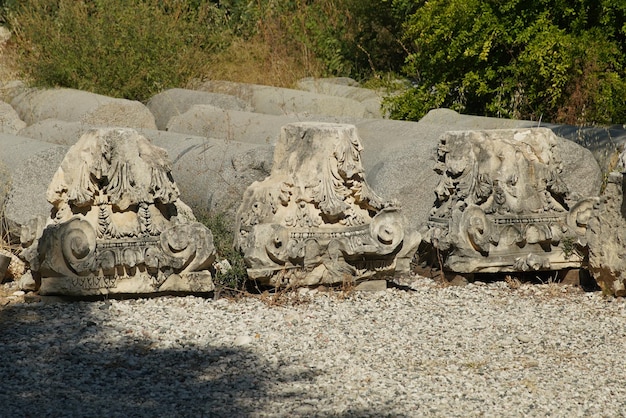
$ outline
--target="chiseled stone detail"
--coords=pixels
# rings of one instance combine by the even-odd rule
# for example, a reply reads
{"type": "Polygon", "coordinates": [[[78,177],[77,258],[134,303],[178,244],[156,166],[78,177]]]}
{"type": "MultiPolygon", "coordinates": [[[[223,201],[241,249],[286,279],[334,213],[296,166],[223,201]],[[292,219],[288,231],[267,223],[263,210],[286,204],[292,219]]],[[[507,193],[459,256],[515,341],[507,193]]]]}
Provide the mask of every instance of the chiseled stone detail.
{"type": "Polygon", "coordinates": [[[238,214],[236,245],[243,253],[248,267],[249,278],[272,286],[293,286],[351,282],[400,269],[408,269],[407,255],[415,248],[416,234],[405,233],[403,221],[396,203],[384,201],[371,190],[365,180],[361,159],[362,146],[354,125],[303,122],[285,125],[281,131],[281,136],[276,146],[271,174],[264,181],[253,183],[245,193],[238,214]]]}
{"type": "Polygon", "coordinates": [[[436,199],[430,217],[424,239],[432,244],[437,259],[448,270],[461,273],[529,271],[536,270],[556,270],[581,267],[584,260],[585,232],[591,209],[594,203],[593,199],[574,201],[570,198],[566,184],[561,179],[561,163],[558,159],[557,139],[550,130],[543,128],[526,129],[446,132],[440,139],[435,170],[441,177],[435,191],[436,199]]]}
{"type": "MultiPolygon", "coordinates": [[[[587,237],[589,249],[589,269],[597,283],[602,289],[604,293],[617,296],[626,296],[626,212],[624,208],[624,176],[622,172],[616,171],[609,174],[605,191],[594,208],[587,231],[587,237]]],[[[621,170],[624,170],[624,153],[621,157],[621,170]]]]}
{"type": "MultiPolygon", "coordinates": [[[[211,231],[196,221],[191,211],[179,198],[179,191],[172,177],[170,165],[165,150],[154,146],[145,138],[132,129],[103,128],[90,130],[69,150],[52,180],[47,193],[48,200],[53,206],[52,214],[42,232],[37,232],[38,238],[23,252],[34,271],[41,275],[40,294],[91,295],[118,293],[191,292],[205,292],[213,290],[213,283],[208,269],[214,260],[215,253],[211,231]]],[[[28,242],[38,227],[32,226],[24,234],[23,241],[28,242]]]]}

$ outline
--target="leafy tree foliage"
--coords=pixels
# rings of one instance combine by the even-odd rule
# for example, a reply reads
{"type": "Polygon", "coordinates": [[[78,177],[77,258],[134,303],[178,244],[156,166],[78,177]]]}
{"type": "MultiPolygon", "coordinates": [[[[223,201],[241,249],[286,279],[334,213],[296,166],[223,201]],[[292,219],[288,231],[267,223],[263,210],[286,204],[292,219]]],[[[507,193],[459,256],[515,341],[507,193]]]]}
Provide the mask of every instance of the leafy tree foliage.
{"type": "Polygon", "coordinates": [[[465,113],[572,123],[614,123],[626,121],[626,2],[615,0],[425,0],[417,2],[417,7],[404,24],[404,42],[410,49],[403,71],[414,81],[414,87],[388,103],[395,118],[419,119],[430,109],[443,106],[465,113]]]}
{"type": "Polygon", "coordinates": [[[388,98],[386,105],[393,118],[416,120],[435,107],[448,107],[465,113],[579,124],[626,123],[626,0],[209,0],[23,0],[0,0],[0,20],[12,24],[25,73],[39,85],[73,87],[109,95],[144,100],[161,89],[184,85],[191,79],[215,75],[236,77],[243,73],[268,84],[289,85],[302,76],[349,76],[362,80],[388,74],[404,76],[412,83],[405,93],[388,98]],[[238,65],[245,70],[232,71],[238,65]],[[227,67],[226,73],[216,70],[227,67]]]}

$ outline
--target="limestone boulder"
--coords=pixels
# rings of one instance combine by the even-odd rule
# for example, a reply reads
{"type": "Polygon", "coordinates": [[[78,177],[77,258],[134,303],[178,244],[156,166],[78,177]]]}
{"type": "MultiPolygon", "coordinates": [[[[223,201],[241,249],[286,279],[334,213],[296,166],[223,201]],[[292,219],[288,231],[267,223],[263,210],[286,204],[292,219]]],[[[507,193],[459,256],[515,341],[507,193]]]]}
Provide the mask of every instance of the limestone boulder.
{"type": "Polygon", "coordinates": [[[113,98],[84,91],[63,88],[61,89],[30,89],[19,94],[11,100],[11,104],[23,120],[29,125],[47,119],[57,119],[83,123],[96,126],[112,126],[138,128],[157,129],[154,117],[145,105],[137,101],[113,98]]]}
{"type": "Polygon", "coordinates": [[[12,106],[6,102],[0,101],[0,133],[13,134],[17,134],[22,128],[26,127],[26,123],[20,119],[18,113],[14,110],[12,106]]]}
{"type": "Polygon", "coordinates": [[[196,84],[193,88],[198,90],[231,95],[238,97],[250,105],[256,112],[274,115],[301,114],[335,116],[347,116],[360,118],[369,117],[368,112],[363,104],[356,100],[298,90],[250,84],[221,81],[207,81],[196,84]]]}
{"type": "Polygon", "coordinates": [[[358,87],[358,83],[353,80],[351,82],[342,78],[338,79],[318,78],[308,78],[297,81],[297,88],[314,93],[351,99],[358,101],[364,105],[366,109],[366,117],[377,118],[382,117],[381,108],[383,94],[374,90],[358,87]]]}
{"type": "Polygon", "coordinates": [[[96,126],[82,122],[70,121],[49,118],[34,123],[20,130],[18,135],[40,141],[61,145],[68,146],[75,144],[82,135],[96,126]]]}
{"type": "Polygon", "coordinates": [[[0,100],[10,103],[16,96],[29,90],[28,86],[21,80],[0,80],[0,100]]]}
{"type": "Polygon", "coordinates": [[[156,125],[159,130],[165,130],[169,122],[172,117],[181,115],[188,111],[193,105],[211,105],[221,109],[229,110],[248,111],[252,110],[251,106],[239,98],[231,95],[193,90],[185,89],[175,88],[166,90],[154,96],[148,101],[147,106],[155,117],[156,125]]]}
{"type": "Polygon", "coordinates": [[[315,93],[348,98],[362,102],[371,99],[381,98],[380,94],[374,90],[358,87],[358,83],[354,80],[350,81],[343,81],[343,78],[337,80],[333,78],[305,78],[297,81],[297,88],[315,93]]]}
{"type": "Polygon", "coordinates": [[[626,126],[622,125],[616,125],[608,127],[578,126],[564,125],[548,125],[558,136],[565,138],[582,146],[591,151],[596,160],[599,164],[602,171],[606,175],[615,170],[619,155],[626,145],[626,126]]]}
{"type": "Polygon", "coordinates": [[[225,213],[233,217],[248,185],[255,181],[265,178],[270,173],[274,147],[266,144],[253,144],[228,140],[185,135],[161,131],[144,130],[140,132],[154,144],[166,150],[172,161],[172,172],[176,179],[182,198],[197,213],[225,213]]]}
{"type": "Polygon", "coordinates": [[[185,134],[260,144],[275,144],[280,134],[280,127],[285,124],[298,121],[297,116],[281,115],[270,115],[244,111],[228,110],[209,105],[194,105],[184,113],[172,117],[167,126],[167,131],[185,134]]]}

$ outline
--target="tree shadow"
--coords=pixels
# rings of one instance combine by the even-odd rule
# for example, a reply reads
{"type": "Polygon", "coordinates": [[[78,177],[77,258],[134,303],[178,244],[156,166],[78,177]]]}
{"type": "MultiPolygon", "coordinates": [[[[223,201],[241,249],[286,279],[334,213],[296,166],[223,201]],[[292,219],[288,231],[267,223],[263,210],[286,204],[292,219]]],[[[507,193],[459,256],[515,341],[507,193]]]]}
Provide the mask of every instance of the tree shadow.
{"type": "MultiPolygon", "coordinates": [[[[0,415],[15,417],[51,416],[110,417],[176,417],[180,416],[243,417],[257,414],[266,402],[272,387],[301,381],[310,383],[320,371],[289,372],[263,359],[246,347],[216,346],[205,347],[185,346],[184,340],[174,348],[154,348],[152,339],[128,333],[115,341],[103,337],[105,331],[101,326],[103,304],[80,302],[75,305],[71,315],[52,305],[11,305],[0,309],[0,375],[3,388],[0,392],[0,415]]],[[[306,394],[291,389],[287,394],[271,394],[274,398],[284,396],[295,399],[306,394]]]]}

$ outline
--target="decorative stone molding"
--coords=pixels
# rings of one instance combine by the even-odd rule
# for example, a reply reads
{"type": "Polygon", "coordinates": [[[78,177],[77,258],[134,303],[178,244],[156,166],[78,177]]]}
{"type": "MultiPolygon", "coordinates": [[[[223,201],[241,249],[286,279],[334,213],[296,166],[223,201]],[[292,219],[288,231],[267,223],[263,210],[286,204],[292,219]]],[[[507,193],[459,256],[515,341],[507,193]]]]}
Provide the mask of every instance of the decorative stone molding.
{"type": "Polygon", "coordinates": [[[405,232],[403,220],[396,202],[384,202],[366,183],[361,162],[362,145],[353,125],[303,122],[284,125],[276,147],[271,175],[261,182],[255,182],[247,189],[238,212],[235,244],[243,253],[248,269],[249,278],[273,286],[295,286],[352,282],[395,271],[399,259],[402,268],[408,270],[408,257],[419,241],[416,236],[405,232]]]}
{"type": "MultiPolygon", "coordinates": [[[[586,234],[589,248],[589,269],[594,278],[605,294],[617,296],[626,296],[626,246],[623,241],[626,236],[626,212],[624,208],[624,173],[615,171],[609,174],[605,191],[593,209],[586,234]]],[[[620,168],[624,171],[624,153],[620,157],[620,168]]]]}
{"type": "Polygon", "coordinates": [[[585,233],[594,199],[572,200],[567,187],[561,178],[561,163],[558,159],[557,139],[548,128],[448,132],[440,137],[435,170],[441,177],[435,191],[436,198],[429,220],[425,240],[431,243],[444,269],[459,273],[531,271],[536,270],[556,270],[581,267],[584,261],[585,233]]]}
{"type": "Polygon", "coordinates": [[[34,224],[23,235],[23,242],[31,241],[34,232],[39,236],[24,252],[24,256],[30,263],[31,269],[41,275],[40,294],[91,295],[118,293],[191,292],[208,292],[214,288],[209,269],[215,257],[212,234],[206,227],[196,221],[190,209],[179,198],[179,191],[172,177],[170,165],[165,150],[154,146],[145,138],[132,129],[103,128],[90,130],[69,150],[52,180],[47,193],[48,200],[53,206],[51,216],[42,232],[37,232],[39,228],[34,224]]]}

